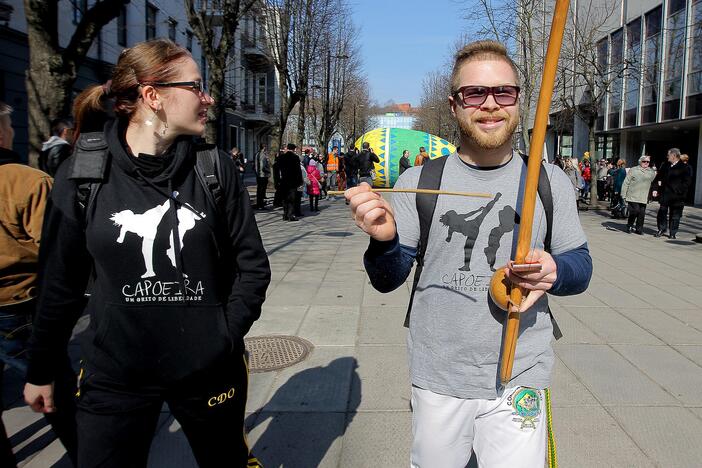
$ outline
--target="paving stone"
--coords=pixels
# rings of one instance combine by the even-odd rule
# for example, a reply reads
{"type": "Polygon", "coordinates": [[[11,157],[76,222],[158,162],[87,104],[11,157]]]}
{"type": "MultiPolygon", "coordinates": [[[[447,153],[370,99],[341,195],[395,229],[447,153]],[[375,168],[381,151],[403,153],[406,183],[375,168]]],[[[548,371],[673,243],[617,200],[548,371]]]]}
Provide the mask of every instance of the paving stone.
{"type": "Polygon", "coordinates": [[[277,372],[267,372],[263,373],[249,373],[246,412],[253,412],[258,411],[264,407],[270,396],[277,372]]]}
{"type": "Polygon", "coordinates": [[[361,385],[356,370],[357,364],[353,347],[316,347],[307,360],[279,372],[270,393],[270,397],[263,410],[269,412],[291,411],[300,412],[342,412],[347,410],[351,387],[361,385]]]}
{"type": "Polygon", "coordinates": [[[702,367],[683,357],[675,349],[665,346],[629,345],[613,345],[614,349],[621,353],[627,359],[676,398],[685,404],[692,405],[699,403],[702,386],[702,367]]]}
{"type": "Polygon", "coordinates": [[[579,321],[583,323],[607,343],[655,344],[660,345],[664,343],[647,331],[643,329],[624,315],[618,313],[610,308],[574,308],[568,309],[579,321]]]}
{"type": "Polygon", "coordinates": [[[312,305],[309,310],[300,328],[299,335],[312,342],[315,346],[322,345],[329,345],[352,346],[356,343],[359,318],[360,314],[360,306],[324,305],[312,305]]]}
{"type": "Polygon", "coordinates": [[[363,292],[363,283],[357,283],[335,282],[328,281],[323,283],[315,295],[311,300],[310,304],[314,305],[335,306],[343,306],[360,305],[362,300],[363,292]]]}
{"type": "Polygon", "coordinates": [[[674,407],[613,407],[608,409],[637,444],[658,466],[677,468],[700,466],[699,447],[699,436],[702,432],[702,421],[684,408],[674,407]]]}
{"type": "Polygon", "coordinates": [[[561,346],[555,350],[558,356],[599,401],[606,405],[628,404],[673,405],[679,404],[675,399],[658,385],[609,347],[602,345],[582,345],[574,344],[561,346]]]}
{"type": "Polygon", "coordinates": [[[286,279],[278,283],[277,287],[270,294],[265,301],[266,305],[277,306],[309,305],[311,296],[313,298],[320,286],[320,283],[312,283],[308,281],[301,281],[304,277],[291,282],[286,279]]]}
{"type": "Polygon", "coordinates": [[[553,407],[575,407],[598,406],[599,404],[593,395],[578,379],[575,374],[566,367],[561,360],[557,358],[555,362],[554,367],[551,387],[552,403],[553,407]]]}
{"type": "Polygon", "coordinates": [[[387,344],[402,345],[406,344],[407,328],[403,327],[405,316],[407,311],[406,307],[395,307],[379,306],[377,307],[365,307],[361,308],[360,329],[358,340],[358,344],[387,344]]]}
{"type": "Polygon", "coordinates": [[[344,439],[339,467],[349,468],[354,467],[382,467],[403,468],[408,466],[411,443],[411,414],[408,410],[399,412],[362,412],[355,414],[347,429],[344,439]]]}
{"type": "Polygon", "coordinates": [[[554,348],[565,344],[582,343],[596,344],[603,343],[602,339],[595,334],[588,328],[575,318],[578,309],[574,309],[576,312],[572,314],[562,306],[552,307],[554,316],[563,335],[561,339],[555,342],[554,348]]]}
{"type": "Polygon", "coordinates": [[[604,307],[607,305],[595,296],[587,291],[586,292],[575,296],[550,296],[549,300],[565,306],[576,307],[604,307]]]}
{"type": "Polygon", "coordinates": [[[374,306],[386,306],[407,307],[410,295],[408,289],[400,287],[394,291],[387,293],[381,293],[374,289],[369,283],[364,286],[364,293],[362,305],[367,307],[374,306]]]}
{"type": "Polygon", "coordinates": [[[633,294],[622,288],[615,286],[611,286],[610,288],[602,289],[592,293],[602,302],[611,307],[628,307],[649,308],[653,307],[652,305],[643,300],[637,295],[633,294]]]}
{"type": "Polygon", "coordinates": [[[683,323],[660,310],[654,309],[635,309],[623,308],[617,310],[648,331],[670,345],[697,344],[702,344],[702,332],[699,331],[683,323]]]}
{"type": "Polygon", "coordinates": [[[358,374],[362,384],[353,388],[351,397],[351,401],[360,401],[360,410],[409,410],[411,384],[409,380],[408,360],[406,346],[361,346],[357,348],[358,374]]]}
{"type": "Polygon", "coordinates": [[[640,468],[656,466],[641,450],[627,434],[607,412],[602,407],[553,407],[553,427],[555,436],[559,466],[566,467],[615,467],[640,468]]]}
{"type": "Polygon", "coordinates": [[[694,328],[699,331],[702,331],[702,312],[700,308],[686,309],[669,309],[663,308],[663,310],[672,316],[676,318],[685,324],[694,328]]]}
{"type": "Polygon", "coordinates": [[[298,331],[305,315],[309,308],[307,305],[297,306],[275,306],[264,303],[260,318],[256,321],[247,335],[248,337],[260,335],[274,334],[295,335],[298,331]]]}
{"type": "Polygon", "coordinates": [[[339,465],[342,443],[342,438],[346,429],[346,413],[296,413],[264,412],[257,415],[255,426],[249,433],[249,444],[252,448],[253,453],[265,467],[306,468],[316,467],[335,468],[339,465]]]}
{"type": "Polygon", "coordinates": [[[675,346],[675,349],[681,353],[689,359],[696,363],[697,365],[702,367],[702,346],[698,346],[690,345],[684,346],[675,346]]]}

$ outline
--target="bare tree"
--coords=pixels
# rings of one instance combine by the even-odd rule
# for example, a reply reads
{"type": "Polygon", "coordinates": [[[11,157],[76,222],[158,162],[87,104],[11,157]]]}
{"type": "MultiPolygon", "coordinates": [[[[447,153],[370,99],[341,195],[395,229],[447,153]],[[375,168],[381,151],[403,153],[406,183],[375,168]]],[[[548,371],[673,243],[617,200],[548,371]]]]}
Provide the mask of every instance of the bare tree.
{"type": "Polygon", "coordinates": [[[422,94],[420,100],[420,106],[414,126],[415,129],[427,132],[440,137],[448,141],[457,142],[457,126],[455,121],[449,113],[448,97],[450,93],[450,69],[445,69],[428,73],[423,80],[422,85],[422,94]]]}
{"type": "Polygon", "coordinates": [[[235,44],[235,35],[241,20],[259,0],[204,0],[199,2],[199,8],[196,7],[194,0],[184,0],[189,23],[202,48],[202,52],[206,59],[208,68],[207,81],[208,91],[216,103],[208,109],[208,118],[206,130],[206,138],[208,142],[215,143],[217,139],[218,128],[224,109],[228,102],[224,97],[225,75],[230,58],[230,54],[235,44]]]}
{"type": "Polygon", "coordinates": [[[366,77],[361,75],[358,68],[350,68],[345,90],[346,95],[345,102],[341,109],[339,116],[338,128],[347,143],[347,147],[351,147],[359,136],[369,130],[371,110],[370,91],[366,77]]]}
{"type": "Polygon", "coordinates": [[[58,29],[58,1],[24,0],[29,47],[29,66],[26,77],[26,84],[28,99],[30,163],[35,166],[43,138],[50,134],[50,123],[53,119],[70,115],[70,107],[72,99],[72,89],[77,77],[77,70],[84,60],[94,40],[100,32],[101,28],[119,15],[123,5],[128,4],[130,0],[99,0],[90,8],[83,12],[79,22],[65,49],[60,48],[58,29]]]}
{"type": "MultiPolygon", "coordinates": [[[[304,121],[305,103],[310,87],[310,78],[315,64],[319,59],[319,54],[323,36],[317,32],[323,30],[333,16],[334,0],[262,0],[262,7],[265,13],[264,17],[266,34],[271,51],[273,62],[279,74],[279,90],[281,102],[278,131],[278,147],[282,146],[283,138],[290,114],[302,102],[299,108],[303,115],[298,117],[304,121]]],[[[298,135],[299,140],[304,135],[298,135]]]]}

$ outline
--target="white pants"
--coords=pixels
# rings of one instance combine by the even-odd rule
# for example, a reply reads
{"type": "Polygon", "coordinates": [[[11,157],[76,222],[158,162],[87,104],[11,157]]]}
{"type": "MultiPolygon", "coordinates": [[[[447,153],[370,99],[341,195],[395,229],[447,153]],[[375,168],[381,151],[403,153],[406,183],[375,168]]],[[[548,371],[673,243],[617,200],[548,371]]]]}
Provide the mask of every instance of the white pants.
{"type": "Polygon", "coordinates": [[[413,439],[410,462],[412,468],[465,468],[474,450],[480,468],[543,468],[546,460],[547,415],[544,391],[521,387],[508,389],[497,400],[465,399],[437,394],[417,387],[412,387],[413,429],[413,439]]]}

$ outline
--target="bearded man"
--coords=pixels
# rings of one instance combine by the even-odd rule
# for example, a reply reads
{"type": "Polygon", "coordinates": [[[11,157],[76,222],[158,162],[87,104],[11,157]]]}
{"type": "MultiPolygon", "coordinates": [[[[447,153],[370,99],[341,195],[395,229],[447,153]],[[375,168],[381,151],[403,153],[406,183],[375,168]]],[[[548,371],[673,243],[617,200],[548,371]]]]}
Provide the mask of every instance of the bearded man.
{"type": "Polygon", "coordinates": [[[573,187],[564,172],[547,163],[543,168],[549,180],[553,218],[549,239],[544,205],[538,199],[534,220],[532,250],[527,258],[541,266],[540,272],[518,273],[508,267],[505,272],[510,281],[530,291],[520,307],[522,316],[512,378],[506,386],[501,386],[499,377],[501,340],[506,315],[490,299],[488,289],[494,265],[506,265],[512,256],[518,233],[522,201],[521,193],[526,175],[526,164],[512,146],[519,115],[519,85],[517,68],[501,43],[480,40],[463,47],[455,57],[448,105],[460,128],[460,145],[455,153],[406,170],[395,185],[398,189],[426,187],[425,170],[435,174],[437,165],[441,164],[436,186],[442,190],[488,192],[493,200],[490,210],[482,198],[435,196],[431,210],[425,209],[429,195],[394,193],[391,204],[364,184],[346,191],[356,225],[371,237],[363,262],[374,288],[385,293],[403,285],[416,259],[419,266],[410,306],[408,345],[413,416],[413,440],[410,459],[412,467],[464,468],[474,451],[480,467],[535,467],[544,465],[549,417],[546,410],[554,355],[551,344],[553,328],[546,294],[567,295],[582,293],[588,286],[593,267],[578,215],[573,187]],[[471,225],[458,236],[447,236],[446,218],[452,213],[464,213],[459,222],[471,225]]]}

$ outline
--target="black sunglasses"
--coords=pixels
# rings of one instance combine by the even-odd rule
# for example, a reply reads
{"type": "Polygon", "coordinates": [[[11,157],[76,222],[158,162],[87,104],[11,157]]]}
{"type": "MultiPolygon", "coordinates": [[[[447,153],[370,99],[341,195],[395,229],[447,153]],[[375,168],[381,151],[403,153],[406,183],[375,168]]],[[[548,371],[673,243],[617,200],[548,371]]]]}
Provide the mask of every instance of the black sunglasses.
{"type": "Polygon", "coordinates": [[[169,82],[151,82],[139,83],[145,85],[150,85],[156,87],[183,87],[190,88],[194,91],[201,93],[205,92],[205,88],[203,82],[198,80],[198,81],[169,82]]]}
{"type": "Polygon", "coordinates": [[[460,88],[454,92],[454,97],[459,97],[464,107],[479,107],[486,101],[488,96],[492,95],[496,103],[501,106],[512,106],[516,104],[519,95],[520,87],[511,85],[491,87],[481,86],[474,86],[468,85],[460,88]]]}

